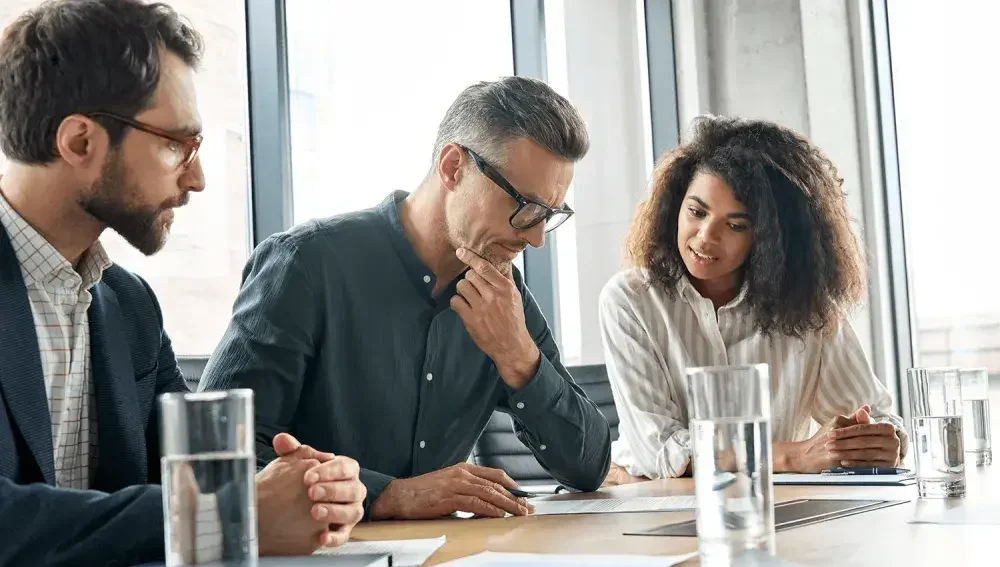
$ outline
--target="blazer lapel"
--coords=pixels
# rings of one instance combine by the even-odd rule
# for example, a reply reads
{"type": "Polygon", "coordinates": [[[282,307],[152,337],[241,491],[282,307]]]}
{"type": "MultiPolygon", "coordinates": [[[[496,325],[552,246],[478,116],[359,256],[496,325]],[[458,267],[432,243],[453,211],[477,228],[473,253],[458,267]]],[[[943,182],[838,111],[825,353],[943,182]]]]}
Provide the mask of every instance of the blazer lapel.
{"type": "Polygon", "coordinates": [[[0,316],[0,387],[15,422],[41,471],[44,481],[50,485],[55,483],[51,421],[35,325],[25,285],[18,261],[5,230],[0,226],[0,316]]]}
{"type": "Polygon", "coordinates": [[[115,293],[106,283],[100,282],[91,289],[93,299],[89,312],[93,384],[96,391],[99,452],[95,488],[106,491],[113,491],[135,484],[147,483],[147,467],[145,441],[146,424],[140,422],[139,405],[130,348],[125,335],[125,327],[120,306],[115,293]]]}

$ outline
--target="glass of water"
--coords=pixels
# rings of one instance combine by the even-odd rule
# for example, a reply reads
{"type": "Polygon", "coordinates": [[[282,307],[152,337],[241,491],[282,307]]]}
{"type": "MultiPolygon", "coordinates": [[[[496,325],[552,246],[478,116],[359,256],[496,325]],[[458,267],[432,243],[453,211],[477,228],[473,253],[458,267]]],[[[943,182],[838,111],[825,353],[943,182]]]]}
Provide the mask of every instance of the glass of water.
{"type": "Polygon", "coordinates": [[[258,552],[255,495],[254,411],[253,392],[247,389],[191,393],[171,393],[160,396],[160,425],[166,564],[170,566],[222,563],[229,565],[256,565],[258,552]]]}
{"type": "Polygon", "coordinates": [[[965,497],[966,491],[963,425],[962,383],[958,368],[911,368],[907,372],[912,425],[912,444],[915,455],[918,496],[925,498],[965,497]]]}
{"type": "Polygon", "coordinates": [[[961,379],[963,406],[965,451],[970,460],[975,466],[990,465],[992,461],[989,398],[989,385],[988,372],[984,367],[973,369],[963,369],[959,371],[961,379]]]}
{"type": "Polygon", "coordinates": [[[728,565],[748,552],[774,554],[775,550],[770,415],[769,371],[766,364],[747,366],[731,366],[687,368],[687,393],[693,454],[692,459],[697,503],[696,522],[701,559],[704,565],[728,565]]]}

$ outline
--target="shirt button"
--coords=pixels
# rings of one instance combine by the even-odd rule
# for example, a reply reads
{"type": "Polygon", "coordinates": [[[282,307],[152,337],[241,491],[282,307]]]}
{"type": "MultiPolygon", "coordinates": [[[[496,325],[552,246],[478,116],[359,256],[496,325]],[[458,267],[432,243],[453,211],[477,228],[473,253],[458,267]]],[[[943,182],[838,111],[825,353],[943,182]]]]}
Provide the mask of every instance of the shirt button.
{"type": "Polygon", "coordinates": [[[431,282],[431,278],[429,275],[425,275],[422,280],[426,283],[430,283],[431,282]]]}
{"type": "Polygon", "coordinates": [[[419,446],[421,449],[425,448],[426,444],[423,440],[419,442],[419,446]]]}
{"type": "Polygon", "coordinates": [[[426,376],[426,380],[428,381],[432,381],[433,377],[432,373],[428,373],[426,376]]]}
{"type": "Polygon", "coordinates": [[[547,447],[543,444],[544,445],[540,445],[540,450],[545,451],[547,447]]]}
{"type": "Polygon", "coordinates": [[[518,402],[516,405],[517,409],[524,409],[525,405],[523,402],[518,402]]]}

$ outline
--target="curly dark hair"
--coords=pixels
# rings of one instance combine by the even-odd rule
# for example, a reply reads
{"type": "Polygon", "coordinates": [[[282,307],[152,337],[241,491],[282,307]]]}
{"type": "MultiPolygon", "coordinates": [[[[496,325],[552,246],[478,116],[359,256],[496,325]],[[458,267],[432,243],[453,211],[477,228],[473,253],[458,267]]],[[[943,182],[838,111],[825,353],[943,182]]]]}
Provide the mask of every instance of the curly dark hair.
{"type": "Polygon", "coordinates": [[[852,231],[841,179],[829,158],[821,150],[791,130],[768,121],[708,116],[696,118],[689,141],[662,156],[651,178],[649,198],[640,207],[629,232],[626,255],[631,265],[646,269],[651,283],[660,285],[672,295],[677,281],[687,273],[678,249],[678,216],[692,178],[700,171],[718,176],[732,188],[735,197],[746,207],[752,221],[752,248],[742,268],[747,291],[746,299],[758,330],[765,334],[779,333],[800,338],[807,332],[824,330],[832,333],[864,296],[868,272],[862,251],[852,231]]]}

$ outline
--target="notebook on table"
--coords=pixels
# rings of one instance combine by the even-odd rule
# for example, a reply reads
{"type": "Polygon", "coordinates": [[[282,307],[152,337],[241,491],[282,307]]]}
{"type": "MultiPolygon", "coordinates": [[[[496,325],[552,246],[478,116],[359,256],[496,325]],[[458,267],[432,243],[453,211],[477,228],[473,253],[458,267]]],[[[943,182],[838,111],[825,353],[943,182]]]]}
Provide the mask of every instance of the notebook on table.
{"type": "MultiPolygon", "coordinates": [[[[775,522],[775,531],[785,530],[888,507],[908,502],[907,500],[853,500],[831,499],[800,499],[775,504],[774,510],[775,522]]],[[[628,532],[623,535],[666,536],[697,537],[696,522],[691,520],[666,525],[637,532],[628,532]]]]}
{"type": "MultiPolygon", "coordinates": [[[[317,555],[303,556],[261,557],[252,564],[262,567],[395,567],[391,554],[384,553],[380,554],[370,554],[347,555],[334,557],[317,555]]],[[[203,564],[207,567],[223,567],[232,563],[215,562],[203,564]]],[[[141,564],[136,567],[163,567],[163,562],[141,564]]]]}
{"type": "Polygon", "coordinates": [[[915,475],[912,471],[907,473],[890,475],[886,474],[872,475],[855,474],[849,475],[807,474],[773,474],[772,479],[773,485],[833,485],[856,486],[903,486],[915,484],[915,475]]]}

